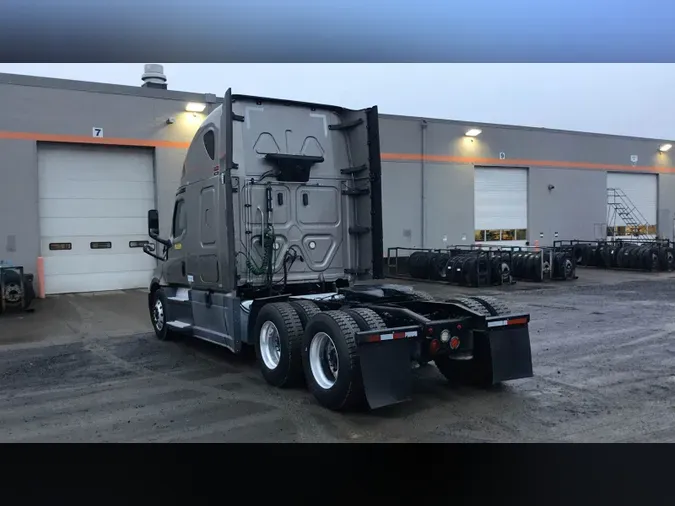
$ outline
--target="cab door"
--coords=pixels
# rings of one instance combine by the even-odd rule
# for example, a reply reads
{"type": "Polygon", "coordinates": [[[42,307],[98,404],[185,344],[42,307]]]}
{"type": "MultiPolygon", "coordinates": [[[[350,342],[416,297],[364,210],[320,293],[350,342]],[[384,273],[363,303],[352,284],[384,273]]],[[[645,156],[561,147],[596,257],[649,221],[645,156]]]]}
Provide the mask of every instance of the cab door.
{"type": "Polygon", "coordinates": [[[166,279],[169,284],[187,286],[188,282],[186,268],[186,250],[183,245],[187,238],[188,230],[188,211],[184,192],[179,191],[175,201],[172,224],[172,245],[168,252],[165,268],[166,279]]]}

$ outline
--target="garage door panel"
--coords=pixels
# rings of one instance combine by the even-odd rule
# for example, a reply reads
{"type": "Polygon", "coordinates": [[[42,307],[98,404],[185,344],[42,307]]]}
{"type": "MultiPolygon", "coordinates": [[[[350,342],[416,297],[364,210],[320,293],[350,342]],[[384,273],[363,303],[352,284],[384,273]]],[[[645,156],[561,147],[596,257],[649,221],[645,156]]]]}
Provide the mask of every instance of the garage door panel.
{"type": "Polygon", "coordinates": [[[48,167],[39,172],[41,180],[51,183],[62,181],[93,182],[113,182],[124,181],[138,183],[154,183],[153,171],[142,169],[138,172],[139,168],[125,165],[121,167],[109,168],[103,167],[103,170],[92,169],[92,167],[60,166],[57,165],[48,167]]]}
{"type": "MultiPolygon", "coordinates": [[[[45,237],[41,237],[41,249],[43,257],[58,256],[62,256],[71,257],[77,255],[93,255],[103,253],[121,254],[134,253],[142,253],[142,247],[135,247],[138,245],[130,245],[131,242],[138,242],[143,241],[150,242],[147,235],[138,234],[136,235],[130,235],[114,237],[110,242],[111,247],[104,249],[92,249],[91,242],[102,242],[101,237],[95,236],[83,236],[77,237],[67,236],[45,237]],[[67,250],[59,249],[50,249],[50,244],[60,244],[65,243],[70,244],[71,249],[67,250]]],[[[149,256],[143,253],[146,258],[151,259],[149,256]]]]}
{"type": "Polygon", "coordinates": [[[113,146],[82,146],[60,145],[42,145],[38,154],[40,177],[49,180],[54,177],[78,180],[105,181],[109,180],[146,181],[153,182],[153,155],[151,150],[139,150],[113,146]]]}
{"type": "Polygon", "coordinates": [[[77,218],[85,216],[94,218],[117,217],[134,217],[146,219],[148,210],[153,208],[154,204],[153,200],[149,199],[140,199],[136,200],[122,199],[41,199],[40,204],[40,215],[52,218],[77,218]]]}
{"type": "MultiPolygon", "coordinates": [[[[607,177],[607,188],[615,188],[623,191],[647,222],[650,225],[657,225],[658,203],[658,179],[656,174],[639,174],[608,172],[607,177]]],[[[621,217],[617,215],[615,221],[616,226],[625,226],[625,223],[621,217]]]]}
{"type": "Polygon", "coordinates": [[[117,290],[137,288],[147,288],[151,279],[151,275],[144,271],[135,271],[131,272],[103,273],[88,274],[85,276],[63,275],[45,275],[45,291],[49,294],[55,294],[117,290]]]}
{"type": "Polygon", "coordinates": [[[47,271],[52,275],[87,275],[95,273],[115,273],[137,271],[145,271],[152,270],[155,265],[151,257],[143,253],[137,254],[133,253],[129,254],[110,254],[103,251],[97,251],[96,254],[66,256],[68,255],[44,257],[44,261],[45,271],[47,271]]]}
{"type": "Polygon", "coordinates": [[[96,198],[131,199],[137,199],[154,200],[154,183],[121,181],[113,182],[87,182],[77,181],[60,180],[52,182],[44,182],[40,187],[39,198],[61,199],[96,198]]]}
{"type": "Polygon", "coordinates": [[[157,260],[143,253],[142,248],[132,248],[129,241],[147,241],[147,210],[155,207],[153,155],[151,151],[110,146],[82,146],[63,145],[53,146],[40,144],[38,150],[41,242],[42,254],[45,258],[45,293],[63,293],[144,287],[148,285],[157,260]],[[69,243],[69,250],[50,250],[50,243],[69,243]],[[101,248],[92,248],[92,242],[103,243],[101,248]]]}
{"type": "MultiPolygon", "coordinates": [[[[475,228],[478,236],[480,231],[497,231],[497,235],[502,231],[506,230],[512,237],[516,231],[527,230],[527,205],[528,173],[527,169],[500,168],[489,168],[477,167],[474,173],[475,228]]],[[[512,240],[506,241],[495,240],[485,242],[507,244],[524,244],[524,240],[516,241],[512,240]]]]}
{"type": "Polygon", "coordinates": [[[147,234],[147,220],[140,218],[129,218],[124,217],[120,218],[43,218],[39,221],[43,237],[86,236],[95,236],[99,238],[98,240],[112,240],[115,236],[126,235],[134,235],[147,234]]]}

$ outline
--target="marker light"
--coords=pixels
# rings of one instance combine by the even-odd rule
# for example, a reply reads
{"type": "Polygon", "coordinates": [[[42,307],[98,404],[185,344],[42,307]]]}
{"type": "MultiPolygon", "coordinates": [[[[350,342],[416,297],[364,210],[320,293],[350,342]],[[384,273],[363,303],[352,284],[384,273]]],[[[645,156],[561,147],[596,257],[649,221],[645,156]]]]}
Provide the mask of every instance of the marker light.
{"type": "Polygon", "coordinates": [[[450,334],[449,330],[445,329],[441,332],[440,336],[440,340],[444,343],[447,343],[450,339],[450,334]]]}

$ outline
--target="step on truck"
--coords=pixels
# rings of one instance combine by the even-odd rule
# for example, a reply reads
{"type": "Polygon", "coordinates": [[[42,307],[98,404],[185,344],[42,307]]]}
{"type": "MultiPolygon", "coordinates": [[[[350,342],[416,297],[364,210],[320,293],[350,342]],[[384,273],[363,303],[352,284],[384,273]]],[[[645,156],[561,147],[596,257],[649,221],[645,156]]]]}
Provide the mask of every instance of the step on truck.
{"type": "Polygon", "coordinates": [[[225,347],[236,353],[253,346],[262,375],[269,385],[282,388],[305,384],[321,405],[334,410],[362,407],[374,409],[410,399],[414,367],[432,362],[450,380],[486,385],[533,376],[527,314],[512,314],[504,304],[487,296],[440,300],[406,286],[376,282],[383,278],[382,180],[377,107],[355,110],[317,104],[232,94],[228,89],[222,105],[211,112],[199,128],[187,152],[175,200],[172,222],[161,238],[158,210],[148,211],[149,242],[143,250],[160,261],[149,287],[149,311],[157,338],[165,340],[184,333],[225,347]]]}

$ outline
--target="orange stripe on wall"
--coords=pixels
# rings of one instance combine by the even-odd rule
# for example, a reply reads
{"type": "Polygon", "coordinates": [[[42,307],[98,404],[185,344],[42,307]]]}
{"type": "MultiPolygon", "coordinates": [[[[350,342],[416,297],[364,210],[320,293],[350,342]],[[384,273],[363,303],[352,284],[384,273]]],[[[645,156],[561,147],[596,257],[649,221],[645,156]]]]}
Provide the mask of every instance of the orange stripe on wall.
{"type": "MultiPolygon", "coordinates": [[[[634,172],[665,173],[675,173],[675,167],[663,166],[640,166],[548,160],[512,159],[504,160],[496,158],[469,157],[436,155],[427,155],[399,153],[381,153],[381,160],[386,161],[411,161],[418,162],[423,160],[427,162],[438,163],[477,164],[504,166],[526,166],[572,168],[594,170],[610,170],[634,172]]],[[[73,143],[145,147],[187,149],[191,142],[182,142],[147,139],[117,138],[96,138],[89,136],[84,136],[20,132],[0,131],[0,139],[26,140],[48,142],[73,143]]]]}
{"type": "Polygon", "coordinates": [[[19,132],[0,131],[0,139],[26,140],[48,142],[73,143],[78,143],[143,147],[173,148],[188,149],[190,142],[181,142],[145,139],[115,138],[96,138],[89,136],[82,136],[19,132]]]}
{"type": "Polygon", "coordinates": [[[423,160],[426,162],[489,165],[508,166],[527,166],[573,168],[578,169],[601,170],[609,170],[639,172],[675,173],[675,167],[661,166],[640,166],[609,164],[603,164],[587,162],[579,162],[544,160],[516,159],[511,159],[505,160],[493,158],[469,157],[434,155],[427,155],[396,153],[382,153],[381,157],[383,161],[413,161],[418,162],[423,160]]]}

